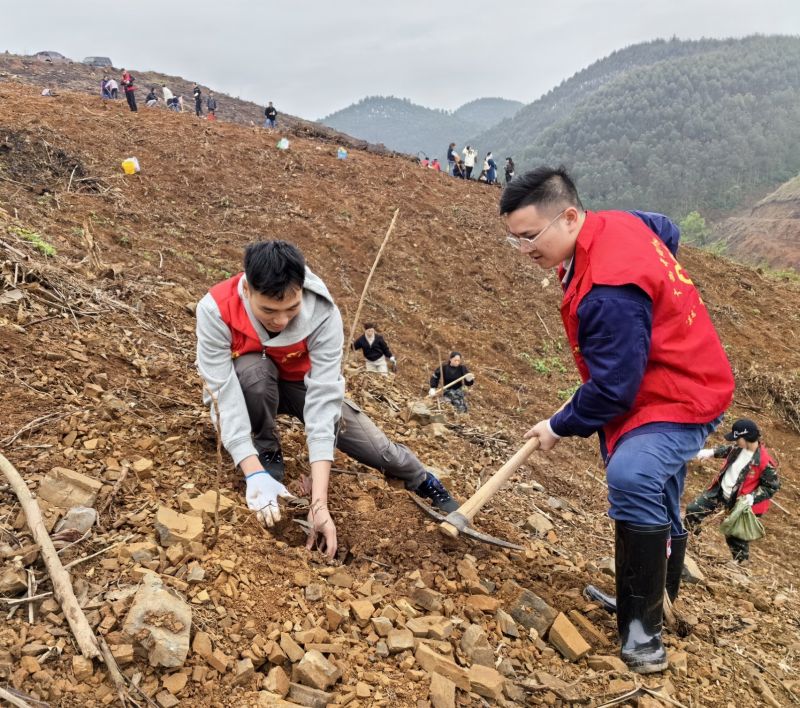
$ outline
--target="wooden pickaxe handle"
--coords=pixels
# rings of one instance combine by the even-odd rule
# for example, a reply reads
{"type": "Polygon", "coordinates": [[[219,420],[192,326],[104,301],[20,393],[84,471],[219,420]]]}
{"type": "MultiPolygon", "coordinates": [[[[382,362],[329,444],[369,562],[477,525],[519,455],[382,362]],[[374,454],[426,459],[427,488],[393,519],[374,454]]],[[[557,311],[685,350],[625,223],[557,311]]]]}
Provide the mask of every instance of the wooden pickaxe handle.
{"type": "MultiPolygon", "coordinates": [[[[507,481],[512,475],[529,457],[532,453],[539,449],[540,443],[538,436],[527,441],[525,445],[521,448],[474,493],[454,514],[460,514],[470,523],[476,514],[507,481]]],[[[459,530],[451,523],[445,521],[440,524],[441,531],[452,538],[458,538],[459,530]]]]}
{"type": "Polygon", "coordinates": [[[441,393],[450,388],[456,384],[466,379],[470,375],[474,376],[473,372],[469,372],[454,380],[441,388],[437,388],[434,396],[440,395],[441,393]]]}

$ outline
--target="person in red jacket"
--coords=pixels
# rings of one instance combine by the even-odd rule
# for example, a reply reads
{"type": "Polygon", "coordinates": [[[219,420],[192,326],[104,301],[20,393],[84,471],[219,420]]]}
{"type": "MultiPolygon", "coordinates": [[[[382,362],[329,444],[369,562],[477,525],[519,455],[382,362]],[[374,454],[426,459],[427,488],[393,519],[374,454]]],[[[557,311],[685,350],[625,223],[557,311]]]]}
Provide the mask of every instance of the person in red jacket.
{"type": "Polygon", "coordinates": [[[125,69],[123,69],[121,80],[127,102],[131,111],[138,112],[135,95],[136,88],[134,85],[134,79],[130,73],[125,69]]]}
{"type": "MultiPolygon", "coordinates": [[[[766,447],[760,442],[761,434],[757,424],[749,419],[740,419],[734,422],[731,432],[725,435],[725,439],[736,444],[703,449],[698,452],[696,459],[725,458],[725,463],[708,488],[694,499],[686,508],[685,526],[695,533],[699,533],[702,520],[722,505],[730,511],[739,499],[744,498],[755,515],[760,516],[767,511],[771,503],[771,499],[780,487],[775,463],[766,447]]],[[[726,535],[726,541],[736,562],[743,562],[749,558],[749,541],[726,535]]]]}
{"type": "Polygon", "coordinates": [[[563,437],[599,435],[607,471],[609,514],[615,522],[616,608],[622,658],[632,671],[647,673],[666,670],[668,663],[661,636],[664,592],[676,596],[687,542],[680,507],[688,460],[693,459],[732,401],[734,386],[732,370],[707,311],[689,275],[676,259],[679,229],[664,215],[643,212],[585,211],[574,184],[564,168],[542,167],[515,178],[505,187],[499,207],[509,229],[508,242],[543,268],[558,267],[563,290],[561,315],[574,358],[583,383],[563,407],[524,434],[539,439],[542,451],[552,450],[563,437]]]}

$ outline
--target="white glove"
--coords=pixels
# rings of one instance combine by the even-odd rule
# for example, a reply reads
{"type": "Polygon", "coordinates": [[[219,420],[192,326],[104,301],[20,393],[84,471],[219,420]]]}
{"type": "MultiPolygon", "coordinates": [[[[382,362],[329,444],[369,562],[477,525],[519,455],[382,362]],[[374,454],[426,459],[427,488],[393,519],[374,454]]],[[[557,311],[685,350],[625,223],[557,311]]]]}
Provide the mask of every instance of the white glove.
{"type": "Polygon", "coordinates": [[[742,497],[741,498],[747,503],[748,507],[752,507],[754,502],[754,496],[752,493],[746,495],[742,497]]]}
{"type": "Polygon", "coordinates": [[[467,375],[466,373],[465,380],[466,382],[470,383],[474,381],[474,376],[472,373],[468,373],[467,375]]]}
{"type": "Polygon", "coordinates": [[[278,482],[265,471],[261,470],[246,476],[247,487],[246,492],[246,499],[248,507],[255,512],[258,520],[267,527],[271,527],[280,520],[280,510],[277,497],[290,498],[294,497],[283,484],[278,482]]]}
{"type": "Polygon", "coordinates": [[[712,458],[714,455],[714,449],[702,449],[697,453],[696,458],[698,460],[702,460],[712,458]]]}
{"type": "Polygon", "coordinates": [[[435,388],[430,388],[429,391],[428,395],[429,397],[433,397],[436,395],[437,391],[437,389],[435,388]]]}
{"type": "Polygon", "coordinates": [[[390,356],[390,360],[394,365],[396,362],[396,358],[397,357],[393,356],[391,358],[390,356]]]}

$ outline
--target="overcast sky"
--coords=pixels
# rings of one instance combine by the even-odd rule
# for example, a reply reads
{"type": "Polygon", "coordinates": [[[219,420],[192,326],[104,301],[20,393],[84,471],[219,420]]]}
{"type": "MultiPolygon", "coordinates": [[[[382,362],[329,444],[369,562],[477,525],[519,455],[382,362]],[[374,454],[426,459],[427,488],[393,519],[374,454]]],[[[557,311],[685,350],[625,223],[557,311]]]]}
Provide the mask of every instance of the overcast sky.
{"type": "Polygon", "coordinates": [[[279,110],[312,119],[320,118],[367,95],[396,95],[430,107],[453,109],[475,97],[498,96],[530,102],[585,66],[624,46],[656,38],[730,37],[758,33],[800,34],[800,0],[563,0],[559,2],[480,0],[282,0],[226,0],[219,2],[177,0],[0,0],[0,49],[27,54],[48,48],[79,60],[88,55],[109,55],[116,66],[174,74],[259,103],[272,99],[279,110]]]}

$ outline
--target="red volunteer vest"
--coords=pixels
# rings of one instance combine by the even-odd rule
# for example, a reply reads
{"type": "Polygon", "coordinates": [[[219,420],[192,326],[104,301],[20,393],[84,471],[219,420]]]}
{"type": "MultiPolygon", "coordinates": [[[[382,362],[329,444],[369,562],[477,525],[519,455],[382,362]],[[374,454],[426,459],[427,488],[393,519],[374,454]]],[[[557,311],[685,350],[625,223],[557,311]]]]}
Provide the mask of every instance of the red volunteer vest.
{"type": "Polygon", "coordinates": [[[651,422],[706,423],[722,414],[733,400],[734,380],[730,365],[705,307],[692,281],[661,240],[638,218],[626,212],[605,211],[596,213],[588,212],[577,240],[573,264],[574,274],[563,297],[561,315],[577,366],[584,383],[591,377],[579,348],[577,310],[582,300],[595,285],[618,286],[632,284],[644,291],[652,300],[652,326],[650,356],[640,387],[631,409],[603,427],[609,454],[621,436],[633,429],[651,422]]]}
{"type": "Polygon", "coordinates": [[[246,353],[260,352],[271,359],[276,365],[281,379],[289,381],[302,381],[310,369],[311,365],[306,339],[290,345],[280,347],[270,346],[264,348],[249,318],[238,291],[239,282],[244,274],[240,273],[213,286],[209,291],[217,305],[223,320],[231,332],[231,355],[234,359],[246,353]]]}
{"type": "MultiPolygon", "coordinates": [[[[756,490],[760,483],[761,475],[768,465],[775,467],[776,463],[771,457],[767,449],[764,445],[759,445],[758,451],[759,459],[758,465],[754,465],[752,460],[751,460],[749,469],[743,481],[737,494],[738,497],[744,496],[756,490]]],[[[766,499],[753,505],[752,509],[754,514],[762,514],[766,512],[771,504],[771,499],[766,499]]],[[[715,478],[709,488],[711,488],[719,482],[729,464],[730,454],[719,473],[715,478]]]]}

